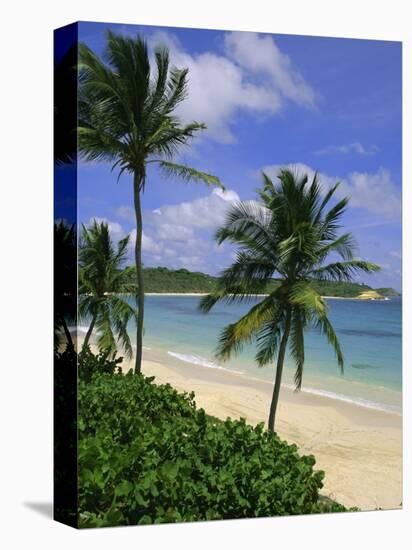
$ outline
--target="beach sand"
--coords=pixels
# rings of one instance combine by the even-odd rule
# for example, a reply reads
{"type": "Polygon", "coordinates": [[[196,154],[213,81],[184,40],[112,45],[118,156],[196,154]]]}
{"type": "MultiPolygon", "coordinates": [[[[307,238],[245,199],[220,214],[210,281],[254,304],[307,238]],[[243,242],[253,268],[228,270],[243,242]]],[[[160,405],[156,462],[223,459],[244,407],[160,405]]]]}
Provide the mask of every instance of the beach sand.
{"type": "MultiPolygon", "coordinates": [[[[302,454],[313,454],[316,458],[316,468],[324,470],[326,475],[322,494],[348,506],[356,506],[363,510],[400,508],[402,501],[402,422],[399,416],[320,396],[300,392],[296,393],[282,386],[276,422],[277,433],[281,438],[298,445],[302,454]]],[[[187,364],[146,349],[142,367],[143,374],[156,377],[155,383],[169,383],[179,391],[194,391],[197,405],[210,414],[224,420],[228,417],[235,419],[243,417],[250,423],[266,422],[272,393],[272,384],[238,375],[226,371],[187,364]]],[[[132,366],[126,362],[123,367],[125,371],[132,366]]]]}

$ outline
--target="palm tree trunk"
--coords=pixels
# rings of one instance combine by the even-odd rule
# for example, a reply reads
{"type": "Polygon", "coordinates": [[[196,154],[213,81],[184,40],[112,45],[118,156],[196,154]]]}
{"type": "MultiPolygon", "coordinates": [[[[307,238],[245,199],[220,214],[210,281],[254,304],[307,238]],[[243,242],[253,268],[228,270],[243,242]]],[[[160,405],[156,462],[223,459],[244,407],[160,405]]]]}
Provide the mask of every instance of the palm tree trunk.
{"type": "Polygon", "coordinates": [[[285,327],[280,346],[278,355],[275,381],[268,423],[268,427],[269,431],[274,432],[275,419],[279,396],[281,383],[284,360],[291,326],[291,312],[289,308],[286,315],[285,327]]]}
{"type": "Polygon", "coordinates": [[[134,178],[134,202],[136,221],[136,231],[135,254],[136,277],[137,291],[136,299],[138,307],[137,318],[136,347],[135,369],[134,370],[135,374],[141,373],[142,347],[144,313],[144,290],[143,273],[141,257],[142,247],[142,222],[141,201],[140,194],[143,177],[135,173],[134,178]]]}
{"type": "Polygon", "coordinates": [[[62,314],[61,317],[61,323],[67,340],[67,344],[70,348],[74,349],[74,346],[70,331],[68,330],[68,326],[62,314]]]}
{"type": "Polygon", "coordinates": [[[83,347],[84,347],[88,346],[91,335],[96,321],[97,315],[95,314],[92,318],[89,328],[87,332],[83,343],[83,347]]]}

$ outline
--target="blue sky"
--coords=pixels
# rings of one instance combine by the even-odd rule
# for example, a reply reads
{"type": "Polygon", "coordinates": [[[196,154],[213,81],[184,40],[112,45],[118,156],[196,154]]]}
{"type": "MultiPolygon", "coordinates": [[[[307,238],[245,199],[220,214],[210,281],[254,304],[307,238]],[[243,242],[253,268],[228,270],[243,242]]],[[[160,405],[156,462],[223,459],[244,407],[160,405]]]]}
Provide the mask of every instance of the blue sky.
{"type": "MultiPolygon", "coordinates": [[[[252,199],[262,170],[275,177],[279,167],[291,164],[296,170],[309,172],[318,171],[325,189],[336,181],[341,181],[340,194],[351,196],[350,207],[344,219],[345,228],[352,231],[358,243],[358,256],[383,266],[382,273],[360,279],[373,286],[393,286],[401,290],[401,44],[396,42],[259,34],[254,33],[80,23],[79,38],[100,55],[104,49],[105,31],[108,27],[119,33],[144,35],[150,47],[162,43],[170,48],[172,62],[180,68],[189,67],[189,96],[178,113],[184,122],[195,120],[205,122],[208,128],[176,159],[218,176],[228,190],[226,194],[209,189],[200,184],[188,184],[164,178],[154,170],[149,171],[143,200],[144,216],[143,259],[145,265],[197,270],[215,274],[232,262],[233,250],[227,245],[218,248],[213,242],[213,235],[232,201],[252,199]]],[[[123,175],[118,185],[109,165],[81,162],[78,170],[79,220],[87,224],[92,217],[108,220],[114,239],[134,231],[131,177],[123,175]]]]}

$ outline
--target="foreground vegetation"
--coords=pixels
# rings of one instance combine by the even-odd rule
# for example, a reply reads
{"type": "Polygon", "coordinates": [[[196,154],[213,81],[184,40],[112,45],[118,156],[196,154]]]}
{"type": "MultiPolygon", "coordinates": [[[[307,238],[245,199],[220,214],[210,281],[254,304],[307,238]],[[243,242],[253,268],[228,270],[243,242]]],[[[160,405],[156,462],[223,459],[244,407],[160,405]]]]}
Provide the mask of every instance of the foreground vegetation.
{"type": "MultiPolygon", "coordinates": [[[[145,291],[148,293],[209,293],[215,290],[218,278],[201,272],[192,272],[186,269],[171,270],[165,267],[159,267],[151,268],[147,267],[143,269],[143,274],[145,285],[145,291]]],[[[323,296],[352,298],[356,298],[365,291],[375,290],[373,288],[365,284],[361,284],[352,282],[314,281],[313,286],[317,292],[323,296]]],[[[392,288],[378,288],[376,291],[383,296],[393,297],[400,296],[398,292],[392,288]]],[[[273,279],[268,283],[267,292],[273,292],[280,284],[280,280],[273,279]]],[[[128,268],[130,281],[135,281],[135,276],[132,268],[128,268]]]]}
{"type": "Polygon", "coordinates": [[[97,358],[87,349],[80,354],[79,413],[79,522],[81,527],[94,527],[282,515],[345,511],[345,507],[332,501],[324,502],[319,498],[324,472],[314,470],[315,460],[313,456],[299,456],[297,447],[284,442],[275,434],[267,432],[261,424],[253,428],[243,420],[218,421],[195,406],[194,394],[178,393],[169,385],[155,385],[152,378],[117,373],[120,359],[109,360],[103,353],[97,358]]]}

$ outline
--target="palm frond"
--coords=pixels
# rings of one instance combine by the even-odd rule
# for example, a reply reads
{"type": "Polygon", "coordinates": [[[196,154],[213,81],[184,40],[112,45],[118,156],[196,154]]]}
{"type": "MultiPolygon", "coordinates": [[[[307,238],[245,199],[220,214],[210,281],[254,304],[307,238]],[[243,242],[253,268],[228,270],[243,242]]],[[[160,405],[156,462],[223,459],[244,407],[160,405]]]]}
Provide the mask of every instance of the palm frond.
{"type": "Polygon", "coordinates": [[[155,60],[156,62],[157,74],[151,93],[151,98],[149,110],[154,111],[161,106],[166,91],[166,87],[169,69],[169,52],[167,48],[161,46],[157,46],[154,51],[155,60]]]}
{"type": "Polygon", "coordinates": [[[319,328],[322,334],[326,335],[328,341],[334,350],[337,360],[339,366],[342,374],[344,370],[344,359],[339,340],[329,320],[326,315],[324,316],[320,316],[317,321],[316,327],[319,328]]]}
{"type": "Polygon", "coordinates": [[[265,293],[273,274],[273,266],[271,262],[267,261],[263,258],[243,251],[239,251],[235,263],[221,273],[217,281],[216,288],[214,292],[203,297],[199,303],[199,309],[204,313],[209,312],[216,303],[220,301],[228,304],[235,303],[239,303],[256,299],[256,296],[265,293]]]}
{"type": "Polygon", "coordinates": [[[320,233],[323,239],[327,239],[331,240],[336,238],[337,230],[340,229],[341,225],[339,222],[346,209],[349,201],[349,197],[345,197],[329,210],[323,219],[321,223],[321,229],[320,233]]]}
{"type": "Polygon", "coordinates": [[[325,316],[327,312],[327,307],[325,301],[313,287],[309,281],[298,281],[289,286],[289,300],[291,305],[300,307],[308,312],[315,314],[318,316],[325,316]]]}
{"type": "Polygon", "coordinates": [[[345,233],[339,237],[330,241],[326,244],[320,247],[316,252],[319,259],[322,259],[332,252],[336,252],[339,256],[345,260],[351,260],[353,256],[355,250],[356,244],[351,233],[345,233]]]}
{"type": "MultiPolygon", "coordinates": [[[[196,135],[197,132],[204,130],[206,126],[200,123],[194,122],[188,125],[181,127],[176,119],[169,117],[167,118],[160,118],[157,123],[157,128],[153,128],[153,130],[146,140],[146,149],[153,155],[161,155],[167,158],[171,158],[196,135]]],[[[160,162],[162,161],[154,159],[149,162],[160,162]]]]}
{"type": "Polygon", "coordinates": [[[109,305],[105,302],[102,303],[98,310],[97,315],[95,327],[96,327],[97,337],[97,345],[100,351],[107,351],[112,355],[116,350],[116,342],[114,334],[112,329],[112,325],[109,305]]]}
{"type": "Polygon", "coordinates": [[[168,91],[165,97],[164,105],[162,111],[162,115],[166,116],[173,112],[176,108],[187,96],[187,83],[188,69],[181,69],[173,68],[170,73],[168,84],[168,91]]]}
{"type": "Polygon", "coordinates": [[[284,331],[285,317],[285,312],[280,303],[274,303],[274,304],[270,319],[264,322],[256,337],[257,347],[257,352],[255,358],[259,368],[273,361],[279,347],[283,329],[284,331]]]}
{"type": "Polygon", "coordinates": [[[215,238],[218,244],[222,244],[226,240],[249,249],[255,253],[270,254],[270,249],[275,250],[275,245],[274,236],[270,226],[272,220],[270,210],[255,201],[246,201],[242,202],[235,202],[227,212],[224,224],[216,231],[215,238]]]}
{"type": "Polygon", "coordinates": [[[292,318],[290,338],[290,348],[292,357],[296,365],[296,369],[294,377],[295,387],[296,390],[300,390],[302,385],[305,356],[304,345],[304,332],[306,325],[306,320],[305,309],[298,307],[294,307],[292,314],[292,318]]]}
{"type": "Polygon", "coordinates": [[[381,270],[380,266],[369,262],[358,260],[353,260],[345,262],[335,262],[311,271],[310,276],[314,279],[321,281],[350,281],[354,279],[352,278],[360,273],[371,273],[378,272],[381,270]]]}
{"type": "Polygon", "coordinates": [[[337,182],[336,184],[331,187],[325,195],[323,199],[318,208],[318,210],[315,218],[314,221],[315,224],[319,222],[323,213],[324,209],[336,191],[340,185],[340,182],[337,182]]]}
{"type": "Polygon", "coordinates": [[[252,308],[247,314],[242,317],[235,323],[229,325],[223,330],[219,340],[219,344],[216,352],[216,356],[224,361],[230,359],[232,353],[239,353],[246,343],[250,343],[256,334],[262,327],[263,323],[269,320],[273,316],[273,312],[276,307],[273,297],[268,296],[252,308]]]}
{"type": "Polygon", "coordinates": [[[208,186],[216,186],[222,189],[224,189],[223,185],[217,177],[207,173],[199,171],[193,168],[180,164],[160,160],[158,163],[160,168],[165,175],[172,177],[178,177],[184,181],[193,181],[205,183],[208,186]]]}
{"type": "Polygon", "coordinates": [[[132,354],[132,347],[129,334],[128,333],[128,323],[132,320],[137,321],[137,311],[128,302],[117,296],[111,295],[108,301],[110,308],[110,313],[115,332],[120,343],[125,351],[127,357],[131,358],[132,354]]]}

